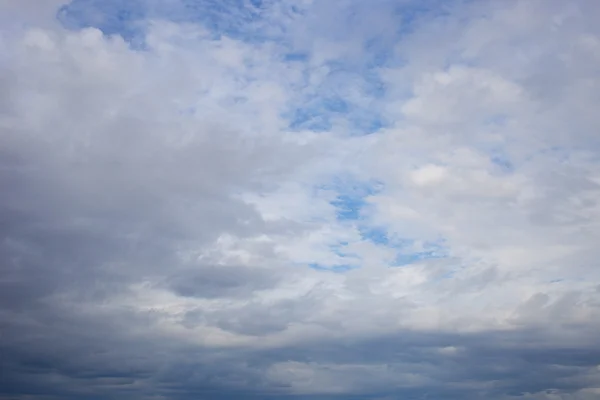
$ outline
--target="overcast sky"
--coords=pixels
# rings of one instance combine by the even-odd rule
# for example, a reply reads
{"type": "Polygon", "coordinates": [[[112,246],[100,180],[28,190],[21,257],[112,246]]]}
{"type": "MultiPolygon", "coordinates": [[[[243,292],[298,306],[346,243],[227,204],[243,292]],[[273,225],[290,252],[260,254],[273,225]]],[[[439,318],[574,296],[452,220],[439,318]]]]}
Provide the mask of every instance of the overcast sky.
{"type": "Polygon", "coordinates": [[[593,0],[62,0],[0,0],[0,400],[272,400],[600,400],[600,2],[593,0]]]}

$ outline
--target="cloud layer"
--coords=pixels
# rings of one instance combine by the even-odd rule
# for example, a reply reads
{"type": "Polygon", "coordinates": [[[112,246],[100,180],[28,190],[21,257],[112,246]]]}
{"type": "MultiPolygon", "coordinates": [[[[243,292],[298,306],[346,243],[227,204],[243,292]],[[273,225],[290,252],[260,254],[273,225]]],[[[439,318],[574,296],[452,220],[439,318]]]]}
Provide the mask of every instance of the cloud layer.
{"type": "Polygon", "coordinates": [[[600,249],[600,160],[599,156],[600,8],[594,1],[376,1],[267,1],[147,0],[133,1],[0,1],[0,399],[397,399],[485,399],[588,400],[600,398],[600,249]]]}

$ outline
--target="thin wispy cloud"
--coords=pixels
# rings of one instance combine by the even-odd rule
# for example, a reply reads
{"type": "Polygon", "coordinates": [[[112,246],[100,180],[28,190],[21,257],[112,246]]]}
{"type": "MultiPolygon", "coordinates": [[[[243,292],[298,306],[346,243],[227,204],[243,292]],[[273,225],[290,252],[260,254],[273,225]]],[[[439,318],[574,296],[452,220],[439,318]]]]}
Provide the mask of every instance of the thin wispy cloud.
{"type": "Polygon", "coordinates": [[[454,1],[168,0],[0,1],[0,399],[412,399],[591,400],[600,398],[600,249],[600,115],[600,5],[591,0],[454,1]]]}

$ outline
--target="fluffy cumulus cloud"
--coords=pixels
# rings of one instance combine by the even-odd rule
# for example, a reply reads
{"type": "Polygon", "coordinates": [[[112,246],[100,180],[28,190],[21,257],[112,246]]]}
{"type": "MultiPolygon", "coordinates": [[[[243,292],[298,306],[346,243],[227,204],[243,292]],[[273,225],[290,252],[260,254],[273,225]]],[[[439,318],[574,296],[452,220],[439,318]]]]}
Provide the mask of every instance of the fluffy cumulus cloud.
{"type": "Polygon", "coordinates": [[[0,400],[93,399],[418,399],[589,400],[600,399],[600,171],[600,3],[593,0],[422,1],[192,0],[1,0],[0,17],[0,400]]]}

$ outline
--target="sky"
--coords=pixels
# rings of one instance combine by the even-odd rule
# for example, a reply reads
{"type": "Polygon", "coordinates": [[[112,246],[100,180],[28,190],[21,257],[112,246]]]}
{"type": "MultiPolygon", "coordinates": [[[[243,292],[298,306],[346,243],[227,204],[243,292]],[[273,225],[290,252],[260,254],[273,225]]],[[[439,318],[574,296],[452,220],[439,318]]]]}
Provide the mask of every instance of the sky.
{"type": "Polygon", "coordinates": [[[236,400],[600,400],[600,264],[600,1],[581,0],[0,0],[0,400],[236,400]]]}

